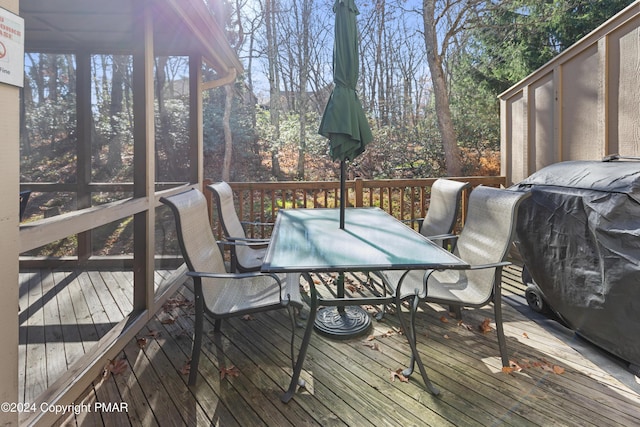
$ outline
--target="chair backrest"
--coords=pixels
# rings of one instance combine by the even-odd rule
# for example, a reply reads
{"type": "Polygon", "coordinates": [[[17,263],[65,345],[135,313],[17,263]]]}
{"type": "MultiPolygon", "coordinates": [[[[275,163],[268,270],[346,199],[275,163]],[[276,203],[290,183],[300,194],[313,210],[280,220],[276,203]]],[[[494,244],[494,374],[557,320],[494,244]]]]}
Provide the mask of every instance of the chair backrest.
{"type": "Polygon", "coordinates": [[[225,182],[220,182],[206,186],[212,191],[216,203],[219,219],[226,237],[246,238],[244,229],[237,215],[235,208],[232,188],[225,182]]]}
{"type": "Polygon", "coordinates": [[[19,205],[20,217],[20,221],[22,221],[30,197],[31,191],[21,191],[19,194],[19,205]]]}
{"type": "MultiPolygon", "coordinates": [[[[203,194],[198,189],[192,189],[185,192],[162,198],[159,200],[172,209],[176,222],[176,229],[181,250],[185,261],[190,271],[199,272],[226,273],[226,269],[220,249],[216,241],[208,219],[208,213],[207,202],[203,194]]],[[[216,296],[211,294],[217,291],[219,287],[211,286],[204,286],[205,302],[216,296]]],[[[215,279],[203,279],[203,283],[208,280],[215,279]]]]}
{"type": "MultiPolygon", "coordinates": [[[[505,260],[509,252],[514,234],[519,204],[531,194],[482,186],[478,186],[471,192],[469,200],[466,220],[453,253],[471,265],[477,265],[501,262],[505,260]]],[[[467,280],[477,286],[481,286],[477,290],[489,298],[493,289],[495,274],[494,269],[465,270],[462,274],[467,276],[467,280]]]]}
{"type": "Polygon", "coordinates": [[[451,233],[455,225],[461,203],[462,193],[465,188],[469,187],[469,183],[462,182],[446,179],[437,179],[431,187],[430,201],[426,216],[420,229],[420,233],[426,236],[432,236],[451,233]]]}

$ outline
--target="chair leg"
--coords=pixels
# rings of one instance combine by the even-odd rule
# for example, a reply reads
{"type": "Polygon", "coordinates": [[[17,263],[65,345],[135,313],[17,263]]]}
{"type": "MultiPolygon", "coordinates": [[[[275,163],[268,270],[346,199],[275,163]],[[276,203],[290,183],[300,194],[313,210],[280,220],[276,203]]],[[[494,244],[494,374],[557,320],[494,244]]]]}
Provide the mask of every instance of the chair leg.
{"type": "Polygon", "coordinates": [[[495,272],[494,289],[494,296],[493,300],[494,308],[494,313],[499,346],[503,367],[509,367],[510,365],[504,331],[502,315],[502,309],[501,305],[502,301],[501,290],[502,267],[498,267],[495,272]]]}
{"type": "MultiPolygon", "coordinates": [[[[408,328],[402,316],[401,308],[401,304],[397,304],[397,308],[398,314],[402,328],[409,342],[412,351],[411,352],[410,360],[408,366],[402,372],[403,376],[409,377],[413,373],[415,366],[416,359],[414,351],[411,345],[412,342],[416,343],[415,322],[415,311],[413,308],[413,303],[410,313],[410,323],[408,328]]],[[[417,300],[417,296],[413,299],[417,300]]]]}
{"type": "Polygon", "coordinates": [[[449,312],[453,314],[457,320],[462,320],[462,316],[461,311],[462,313],[462,307],[459,305],[450,304],[449,307],[449,312]]]}
{"type": "Polygon", "coordinates": [[[417,311],[419,300],[418,296],[416,294],[413,298],[411,310],[411,321],[410,328],[407,328],[402,316],[401,307],[402,301],[397,298],[396,303],[398,314],[402,327],[409,342],[412,354],[411,358],[410,367],[403,371],[403,375],[409,375],[412,373],[414,365],[417,362],[423,380],[429,392],[436,396],[440,394],[439,389],[434,386],[429,379],[417,349],[416,341],[415,322],[415,314],[417,311]]]}
{"type": "Polygon", "coordinates": [[[509,367],[510,365],[507,348],[503,325],[501,305],[501,298],[499,294],[494,301],[494,312],[496,325],[496,329],[498,340],[502,363],[502,367],[509,367]]]}
{"type": "Polygon", "coordinates": [[[303,338],[294,367],[292,376],[289,387],[285,393],[281,398],[282,402],[287,403],[292,399],[298,386],[303,387],[305,384],[303,380],[300,380],[300,376],[310,341],[317,312],[318,304],[318,296],[313,282],[310,283],[311,293],[310,310],[303,338]]]}
{"type": "Polygon", "coordinates": [[[294,348],[295,334],[295,330],[298,326],[298,321],[297,323],[295,309],[290,305],[288,305],[287,308],[289,315],[291,323],[291,331],[290,350],[290,354],[292,366],[292,369],[295,369],[295,352],[294,348]]]}
{"type": "MultiPolygon", "coordinates": [[[[375,319],[378,321],[382,321],[385,315],[386,304],[381,304],[380,307],[380,311],[375,315],[375,319]]],[[[376,274],[377,278],[378,277],[381,282],[383,291],[382,296],[385,297],[387,296],[387,286],[385,281],[382,276],[376,274]]],[[[368,278],[370,278],[370,274],[368,271],[367,274],[368,278]]]]}
{"type": "MultiPolygon", "coordinates": [[[[203,303],[202,298],[196,296],[195,305],[195,324],[194,339],[191,358],[188,385],[193,386],[196,384],[202,338],[204,317],[203,308],[203,303]]],[[[220,321],[217,318],[216,323],[220,321]]]]}

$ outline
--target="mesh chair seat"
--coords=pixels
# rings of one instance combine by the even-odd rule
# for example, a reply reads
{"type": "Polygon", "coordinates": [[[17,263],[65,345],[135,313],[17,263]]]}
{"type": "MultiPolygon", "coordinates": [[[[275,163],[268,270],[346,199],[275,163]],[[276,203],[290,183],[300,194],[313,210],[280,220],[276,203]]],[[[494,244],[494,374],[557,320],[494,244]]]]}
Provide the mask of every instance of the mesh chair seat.
{"type": "Polygon", "coordinates": [[[264,275],[248,278],[239,283],[232,279],[211,279],[203,278],[203,287],[215,287],[219,289],[217,293],[209,292],[205,294],[204,300],[207,310],[217,316],[231,316],[252,311],[264,306],[275,306],[280,305],[284,307],[286,303],[302,306],[299,288],[300,274],[291,273],[281,276],[281,285],[280,287],[273,277],[264,275]]]}

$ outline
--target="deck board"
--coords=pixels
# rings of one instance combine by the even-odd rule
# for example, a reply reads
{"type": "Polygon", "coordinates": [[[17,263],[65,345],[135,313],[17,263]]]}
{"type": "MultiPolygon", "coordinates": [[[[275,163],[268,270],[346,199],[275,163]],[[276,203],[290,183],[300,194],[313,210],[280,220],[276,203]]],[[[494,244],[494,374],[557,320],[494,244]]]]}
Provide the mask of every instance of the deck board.
{"type": "MultiPolygon", "coordinates": [[[[635,377],[622,369],[619,361],[580,339],[559,324],[529,310],[524,300],[519,267],[505,269],[505,330],[511,359],[524,366],[521,372],[502,373],[495,331],[483,335],[476,327],[486,318],[493,319],[492,307],[462,311],[462,324],[441,306],[424,304],[417,318],[418,346],[432,381],[443,393],[437,398],[426,392],[418,372],[406,383],[391,380],[391,373],[408,361],[409,349],[393,307],[388,307],[383,321],[375,321],[368,336],[337,342],[314,333],[302,376],[308,383],[286,406],[279,400],[288,384],[292,370],[289,353],[290,321],[286,311],[256,314],[248,320],[232,319],[223,323],[222,335],[213,334],[213,323],[207,320],[197,386],[190,389],[184,369],[190,358],[193,327],[192,287],[184,286],[136,337],[145,341],[132,340],[119,355],[127,365],[125,372],[100,378],[75,402],[127,402],[128,413],[100,412],[73,414],[60,418],[58,425],[130,425],[134,426],[165,425],[271,426],[414,425],[601,426],[640,425],[640,388],[635,377]],[[236,367],[239,376],[220,377],[221,367],[236,367]],[[561,366],[565,371],[558,375],[548,367],[561,366]]],[[[21,397],[31,399],[110,328],[132,309],[131,275],[115,271],[69,272],[22,272],[20,294],[21,318],[20,373],[21,397]]],[[[365,275],[356,275],[348,279],[355,293],[371,292],[365,275]]],[[[331,277],[317,277],[317,285],[324,292],[334,292],[331,277]]],[[[296,349],[304,329],[296,327],[296,349]]],[[[372,313],[380,307],[369,307],[372,313]]]]}

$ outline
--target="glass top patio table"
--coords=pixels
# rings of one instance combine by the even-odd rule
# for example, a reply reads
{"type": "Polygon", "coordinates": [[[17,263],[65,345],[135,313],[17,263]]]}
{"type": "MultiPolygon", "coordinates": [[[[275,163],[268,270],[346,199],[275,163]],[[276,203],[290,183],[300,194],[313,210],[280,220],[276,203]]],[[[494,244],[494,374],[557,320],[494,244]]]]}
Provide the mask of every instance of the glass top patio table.
{"type": "Polygon", "coordinates": [[[463,267],[467,264],[439,246],[378,208],[345,208],[345,229],[339,229],[339,209],[287,209],[279,211],[269,246],[262,265],[262,271],[274,273],[299,272],[333,272],[419,269],[463,267]]]}
{"type": "Polygon", "coordinates": [[[344,229],[340,229],[340,209],[288,209],[279,211],[273,232],[261,270],[266,273],[305,273],[310,284],[311,296],[309,316],[289,387],[282,399],[283,403],[291,400],[300,382],[300,376],[314,325],[320,332],[348,337],[366,330],[371,322],[369,315],[358,304],[387,304],[392,302],[393,296],[362,298],[344,298],[344,284],[342,274],[338,282],[337,298],[319,298],[313,282],[307,275],[312,272],[326,272],[371,271],[396,269],[401,270],[443,268],[464,268],[467,264],[441,247],[399,221],[379,208],[346,208],[344,229]],[[316,319],[318,309],[320,305],[327,306],[316,319]]]}

